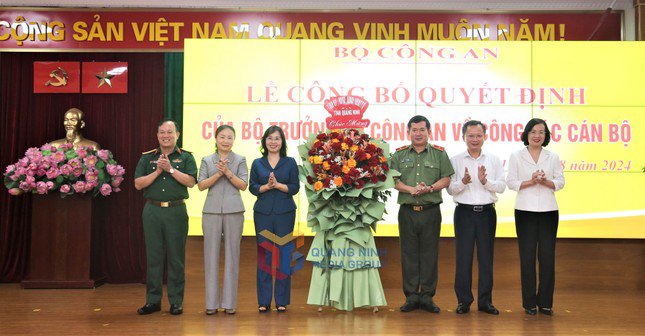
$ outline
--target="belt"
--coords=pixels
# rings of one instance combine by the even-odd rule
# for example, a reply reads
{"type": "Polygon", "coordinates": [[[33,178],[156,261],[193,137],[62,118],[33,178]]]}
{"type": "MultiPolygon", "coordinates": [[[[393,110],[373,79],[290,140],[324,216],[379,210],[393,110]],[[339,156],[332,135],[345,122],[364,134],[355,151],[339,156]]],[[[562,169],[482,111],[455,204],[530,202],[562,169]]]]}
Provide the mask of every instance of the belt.
{"type": "Polygon", "coordinates": [[[419,212],[433,208],[439,206],[439,204],[437,203],[435,204],[423,204],[419,205],[407,204],[403,204],[402,206],[410,208],[412,211],[419,212]]]}
{"type": "Polygon", "coordinates": [[[185,200],[181,199],[181,200],[170,201],[166,201],[166,202],[152,200],[148,199],[147,202],[149,204],[164,208],[171,207],[173,207],[181,205],[185,203],[185,200]]]}
{"type": "Polygon", "coordinates": [[[494,209],[495,207],[494,203],[482,205],[471,205],[458,203],[458,207],[462,207],[462,208],[470,210],[474,212],[482,212],[486,210],[494,209]]]}

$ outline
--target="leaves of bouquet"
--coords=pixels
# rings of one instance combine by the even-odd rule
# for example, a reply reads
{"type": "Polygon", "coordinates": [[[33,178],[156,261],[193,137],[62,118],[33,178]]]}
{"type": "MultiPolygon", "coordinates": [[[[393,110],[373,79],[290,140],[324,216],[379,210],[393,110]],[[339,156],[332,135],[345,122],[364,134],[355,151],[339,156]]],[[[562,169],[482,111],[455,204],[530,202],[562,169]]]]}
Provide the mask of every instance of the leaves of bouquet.
{"type": "Polygon", "coordinates": [[[367,213],[371,216],[378,219],[381,219],[385,210],[385,204],[380,202],[374,202],[368,207],[367,208],[367,213]]]}
{"type": "MultiPolygon", "coordinates": [[[[308,158],[308,152],[311,148],[311,146],[307,146],[306,144],[303,144],[298,146],[298,151],[301,158],[303,158],[303,161],[306,161],[308,158]]],[[[313,141],[312,142],[313,144],[313,141]]]]}
{"type": "Polygon", "coordinates": [[[373,196],[373,188],[371,187],[366,188],[362,189],[361,194],[361,196],[363,196],[369,199],[371,199],[373,196]]]}
{"type": "Polygon", "coordinates": [[[323,189],[322,192],[322,197],[327,200],[328,200],[332,197],[335,192],[336,191],[325,189],[323,189]]]}

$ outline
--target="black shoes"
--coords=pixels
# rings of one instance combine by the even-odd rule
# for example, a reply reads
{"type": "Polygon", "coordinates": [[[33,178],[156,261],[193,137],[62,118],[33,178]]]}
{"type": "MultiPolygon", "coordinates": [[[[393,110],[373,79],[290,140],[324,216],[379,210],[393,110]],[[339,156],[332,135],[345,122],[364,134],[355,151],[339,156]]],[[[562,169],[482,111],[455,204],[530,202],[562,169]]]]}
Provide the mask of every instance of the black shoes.
{"type": "Polygon", "coordinates": [[[171,315],[179,315],[183,313],[183,308],[181,305],[177,304],[172,304],[170,305],[170,309],[169,311],[171,315]]]}
{"type": "Polygon", "coordinates": [[[481,311],[482,311],[488,314],[495,315],[499,315],[499,311],[491,304],[489,303],[482,307],[479,307],[478,310],[481,311]]]}
{"type": "Polygon", "coordinates": [[[539,312],[545,315],[552,316],[553,314],[553,310],[550,308],[539,308],[539,312]]]}
{"type": "MultiPolygon", "coordinates": [[[[157,304],[147,303],[142,307],[137,310],[137,311],[139,315],[147,315],[161,310],[161,304],[157,304]]],[[[170,314],[175,315],[179,315],[183,313],[183,309],[181,305],[173,304],[171,304],[170,309],[170,314]]]]}
{"type": "Polygon", "coordinates": [[[400,307],[400,311],[403,312],[409,312],[415,310],[419,308],[419,304],[418,302],[406,301],[406,303],[400,307]]]}
{"type": "Polygon", "coordinates": [[[537,309],[535,308],[529,308],[531,309],[525,308],[525,310],[526,314],[531,315],[536,315],[537,313],[537,309]]]}
{"type": "Polygon", "coordinates": [[[438,313],[440,312],[440,308],[432,302],[428,302],[430,303],[421,303],[421,308],[429,312],[434,313],[438,313]]]}
{"type": "Polygon", "coordinates": [[[139,315],[147,315],[152,313],[157,312],[161,310],[161,305],[159,304],[146,303],[143,307],[139,308],[137,311],[139,315]]]}
{"type": "Polygon", "coordinates": [[[456,313],[459,314],[465,314],[469,312],[470,310],[470,305],[468,305],[464,303],[458,303],[458,305],[456,309],[456,313]]]}

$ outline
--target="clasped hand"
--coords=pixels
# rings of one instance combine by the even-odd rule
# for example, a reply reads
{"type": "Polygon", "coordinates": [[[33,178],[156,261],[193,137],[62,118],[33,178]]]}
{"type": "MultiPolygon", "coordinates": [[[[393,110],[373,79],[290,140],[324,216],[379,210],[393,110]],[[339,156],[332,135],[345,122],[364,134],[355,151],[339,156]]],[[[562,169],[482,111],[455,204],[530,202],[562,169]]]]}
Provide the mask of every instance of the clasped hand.
{"type": "Polygon", "coordinates": [[[426,185],[424,182],[421,182],[415,186],[410,194],[415,197],[418,196],[419,196],[431,191],[431,187],[426,185]]]}
{"type": "Polygon", "coordinates": [[[275,176],[273,172],[271,172],[269,176],[269,177],[268,181],[266,185],[269,189],[273,189],[277,187],[277,183],[278,183],[275,176]]]}
{"type": "Polygon", "coordinates": [[[167,155],[165,154],[161,154],[157,161],[157,168],[158,170],[162,170],[168,172],[172,167],[169,160],[167,155]]]}
{"type": "Polygon", "coordinates": [[[536,170],[532,175],[532,176],[531,180],[533,184],[544,184],[547,180],[546,175],[544,171],[540,169],[541,170],[536,170]]]}
{"type": "Polygon", "coordinates": [[[228,176],[229,169],[228,168],[228,164],[231,162],[227,159],[222,159],[224,160],[220,160],[216,163],[216,167],[224,176],[228,176]]]}

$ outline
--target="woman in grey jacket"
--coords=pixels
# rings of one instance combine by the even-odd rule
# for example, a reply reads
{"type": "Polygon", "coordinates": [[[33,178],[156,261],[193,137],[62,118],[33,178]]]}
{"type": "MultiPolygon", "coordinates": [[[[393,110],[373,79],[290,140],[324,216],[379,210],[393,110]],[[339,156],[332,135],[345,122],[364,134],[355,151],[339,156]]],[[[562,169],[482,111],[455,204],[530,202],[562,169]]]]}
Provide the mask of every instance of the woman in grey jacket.
{"type": "Polygon", "coordinates": [[[204,238],[205,281],[206,293],[206,315],[216,314],[218,308],[223,308],[228,315],[236,312],[240,249],[240,245],[244,222],[244,207],[240,192],[246,190],[248,181],[248,169],[245,157],[232,152],[235,135],[235,129],[227,124],[217,127],[216,134],[216,152],[202,159],[199,173],[198,186],[200,192],[208,188],[208,194],[203,209],[202,223],[204,238]],[[220,302],[219,287],[219,266],[220,246],[222,234],[224,238],[225,258],[225,265],[222,297],[220,302]]]}

